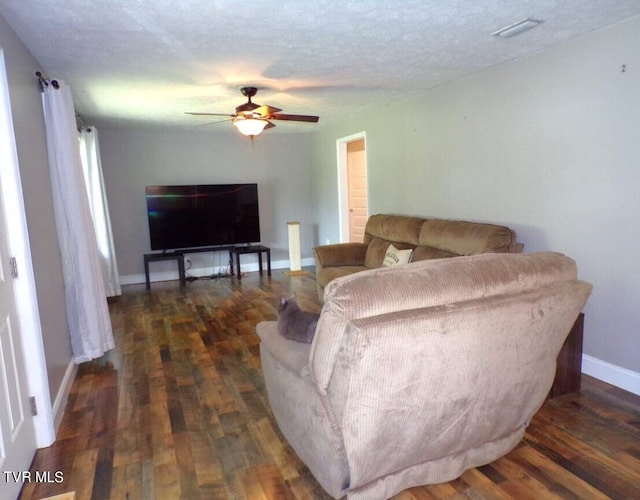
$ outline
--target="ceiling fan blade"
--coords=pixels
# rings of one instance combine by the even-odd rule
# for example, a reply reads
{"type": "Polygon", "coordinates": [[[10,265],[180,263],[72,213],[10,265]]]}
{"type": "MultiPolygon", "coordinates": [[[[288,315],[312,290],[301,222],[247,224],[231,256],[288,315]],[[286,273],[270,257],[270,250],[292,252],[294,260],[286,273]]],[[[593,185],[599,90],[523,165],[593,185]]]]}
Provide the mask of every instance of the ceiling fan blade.
{"type": "Polygon", "coordinates": [[[228,118],[228,119],[211,122],[203,123],[196,125],[197,128],[206,127],[213,125],[219,124],[221,123],[225,123],[229,122],[233,120],[233,118],[228,118]]]}
{"type": "Polygon", "coordinates": [[[266,129],[274,128],[276,125],[271,122],[267,120],[267,124],[263,130],[268,130],[266,129]]]}
{"type": "Polygon", "coordinates": [[[194,112],[185,112],[185,114],[193,115],[198,116],[220,116],[229,117],[233,118],[237,115],[225,113],[214,113],[194,112]]]}
{"type": "Polygon", "coordinates": [[[262,105],[252,111],[255,113],[259,114],[264,117],[272,115],[282,110],[268,105],[262,105]]]}
{"type": "Polygon", "coordinates": [[[269,115],[269,119],[280,120],[296,121],[305,122],[311,122],[315,123],[318,122],[319,118],[318,116],[306,115],[281,114],[275,114],[270,116],[269,115]]]}

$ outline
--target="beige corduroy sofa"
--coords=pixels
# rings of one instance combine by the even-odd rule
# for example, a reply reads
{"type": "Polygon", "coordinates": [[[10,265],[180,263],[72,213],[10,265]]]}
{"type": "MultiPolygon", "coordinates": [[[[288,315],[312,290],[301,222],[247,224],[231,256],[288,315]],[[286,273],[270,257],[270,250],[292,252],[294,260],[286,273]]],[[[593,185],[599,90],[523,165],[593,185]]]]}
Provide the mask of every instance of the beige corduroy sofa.
{"type": "Polygon", "coordinates": [[[523,245],[517,242],[515,232],[510,228],[499,225],[454,220],[430,219],[400,215],[378,214],[370,217],[366,223],[363,243],[343,243],[318,246],[313,249],[316,267],[316,280],[319,299],[323,299],[324,289],[329,282],[338,277],[369,269],[381,267],[390,244],[394,245],[398,250],[412,249],[410,263],[428,259],[464,256],[493,252],[498,253],[522,253],[523,245]]]}
{"type": "Polygon", "coordinates": [[[257,327],[263,371],[270,405],[284,436],[321,485],[333,498],[384,499],[415,485],[450,481],[470,468],[492,462],[516,447],[553,384],[557,354],[591,291],[591,284],[578,280],[575,261],[557,253],[484,254],[453,259],[439,259],[365,271],[333,280],[326,288],[325,299],[312,345],[294,342],[278,335],[277,321],[261,322],[257,327]]]}

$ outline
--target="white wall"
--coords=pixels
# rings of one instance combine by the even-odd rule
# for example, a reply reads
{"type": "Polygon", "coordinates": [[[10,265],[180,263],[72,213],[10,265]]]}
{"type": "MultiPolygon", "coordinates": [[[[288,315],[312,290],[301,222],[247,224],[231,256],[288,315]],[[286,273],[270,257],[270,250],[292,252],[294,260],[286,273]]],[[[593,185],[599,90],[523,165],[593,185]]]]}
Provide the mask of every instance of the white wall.
{"type": "Polygon", "coordinates": [[[584,353],[587,361],[610,363],[612,371],[629,369],[632,382],[640,393],[640,260],[634,257],[640,242],[640,18],[635,19],[507,65],[496,68],[416,96],[319,133],[315,141],[314,196],[320,220],[318,241],[337,240],[337,213],[335,151],[335,139],[363,130],[367,133],[370,213],[388,212],[503,223],[515,229],[526,251],[551,250],[566,253],[577,261],[580,276],[595,286],[586,308],[584,353]]]}
{"type": "MultiPolygon", "coordinates": [[[[310,200],[311,190],[309,152],[310,148],[310,135],[301,133],[292,134],[278,133],[274,130],[267,131],[253,142],[237,133],[231,124],[227,123],[229,131],[220,132],[210,128],[195,127],[191,130],[152,128],[131,128],[109,124],[96,124],[99,132],[102,161],[119,268],[125,282],[139,282],[144,279],[143,254],[150,252],[150,248],[144,186],[174,184],[257,183],[259,195],[261,242],[271,248],[274,266],[279,262],[288,267],[288,246],[287,221],[300,221],[303,258],[310,258],[315,221],[310,200]]],[[[228,253],[214,253],[190,254],[195,275],[203,275],[228,262],[228,253]]],[[[152,276],[165,274],[177,279],[177,267],[175,261],[153,262],[150,268],[152,276]]],[[[251,254],[242,257],[243,270],[257,266],[257,255],[251,254]]]]}

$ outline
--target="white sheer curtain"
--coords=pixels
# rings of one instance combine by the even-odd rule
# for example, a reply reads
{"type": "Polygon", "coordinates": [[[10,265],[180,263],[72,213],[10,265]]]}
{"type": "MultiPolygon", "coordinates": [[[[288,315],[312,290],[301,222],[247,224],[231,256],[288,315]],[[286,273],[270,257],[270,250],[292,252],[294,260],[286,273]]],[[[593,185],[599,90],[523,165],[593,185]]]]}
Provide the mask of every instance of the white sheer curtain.
{"type": "Polygon", "coordinates": [[[78,135],[80,147],[80,152],[91,213],[94,225],[99,255],[106,295],[110,297],[120,295],[121,289],[117,262],[113,240],[112,231],[104,183],[99,146],[98,130],[92,126],[83,128],[78,135]]]}
{"type": "Polygon", "coordinates": [[[94,230],[83,175],[77,137],[75,114],[70,88],[59,79],[56,86],[53,81],[43,89],[43,100],[56,226],[62,258],[67,315],[70,328],[74,362],[79,363],[99,357],[114,346],[112,330],[94,230]]]}

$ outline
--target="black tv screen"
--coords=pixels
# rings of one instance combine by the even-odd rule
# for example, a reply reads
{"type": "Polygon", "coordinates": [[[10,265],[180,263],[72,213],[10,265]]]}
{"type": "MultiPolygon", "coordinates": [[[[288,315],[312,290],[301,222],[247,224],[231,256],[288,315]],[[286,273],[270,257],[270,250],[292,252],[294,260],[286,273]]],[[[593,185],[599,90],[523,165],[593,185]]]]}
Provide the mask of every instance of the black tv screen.
{"type": "Polygon", "coordinates": [[[221,184],[209,185],[146,186],[146,196],[151,246],[152,250],[182,249],[253,243],[260,241],[260,232],[257,184],[221,184]]]}

